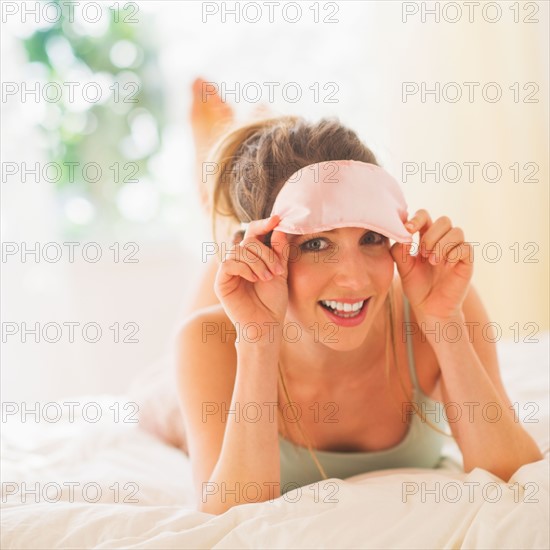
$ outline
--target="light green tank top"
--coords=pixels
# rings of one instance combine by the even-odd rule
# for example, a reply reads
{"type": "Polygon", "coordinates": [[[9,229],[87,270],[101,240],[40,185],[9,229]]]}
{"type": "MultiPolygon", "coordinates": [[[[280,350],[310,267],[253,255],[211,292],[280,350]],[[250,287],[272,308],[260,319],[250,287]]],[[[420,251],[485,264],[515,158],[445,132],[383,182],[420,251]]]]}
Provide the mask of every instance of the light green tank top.
{"type": "MultiPolygon", "coordinates": [[[[415,370],[412,343],[412,338],[407,335],[406,339],[409,369],[413,385],[413,401],[417,404],[427,421],[422,420],[418,414],[410,413],[409,428],[403,440],[395,446],[385,450],[368,452],[339,452],[314,450],[316,456],[329,478],[338,478],[342,479],[362,473],[378,470],[412,467],[421,468],[436,468],[441,460],[441,452],[444,442],[451,439],[432,428],[430,424],[447,434],[451,434],[442,405],[422,392],[418,384],[415,370]]],[[[306,447],[296,445],[279,435],[281,475],[281,494],[301,486],[321,481],[323,478],[306,447]]],[[[405,321],[409,323],[409,302],[404,295],[404,309],[405,321]]]]}

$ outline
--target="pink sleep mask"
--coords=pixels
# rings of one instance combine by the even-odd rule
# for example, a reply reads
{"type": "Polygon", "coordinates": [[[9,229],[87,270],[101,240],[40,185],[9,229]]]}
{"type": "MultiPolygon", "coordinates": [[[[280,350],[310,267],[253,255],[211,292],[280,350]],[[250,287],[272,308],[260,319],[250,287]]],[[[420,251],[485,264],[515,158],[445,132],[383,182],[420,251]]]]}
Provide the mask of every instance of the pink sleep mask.
{"type": "Polygon", "coordinates": [[[358,227],[369,229],[401,243],[412,243],[412,237],[404,226],[408,218],[407,205],[400,187],[396,180],[387,172],[379,166],[364,162],[349,160],[323,162],[306,166],[292,175],[285,183],[276,198],[271,214],[280,216],[281,221],[274,229],[281,232],[300,235],[321,232],[343,227],[358,227]]]}

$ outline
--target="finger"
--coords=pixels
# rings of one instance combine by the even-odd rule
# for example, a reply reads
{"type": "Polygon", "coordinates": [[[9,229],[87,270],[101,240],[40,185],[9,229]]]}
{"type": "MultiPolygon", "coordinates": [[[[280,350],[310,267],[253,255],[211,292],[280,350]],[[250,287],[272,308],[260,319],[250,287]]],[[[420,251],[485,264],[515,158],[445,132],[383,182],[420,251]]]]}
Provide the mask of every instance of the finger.
{"type": "Polygon", "coordinates": [[[251,270],[258,280],[268,281],[272,279],[274,275],[260,257],[255,255],[249,247],[245,249],[238,246],[236,246],[234,250],[229,250],[226,254],[224,263],[241,263],[246,265],[251,270]]]}
{"type": "Polygon", "coordinates": [[[444,216],[439,218],[425,230],[423,235],[421,231],[420,246],[420,252],[422,256],[429,257],[431,253],[438,255],[437,244],[452,228],[452,222],[448,217],[444,216]]]}
{"type": "Polygon", "coordinates": [[[274,253],[272,243],[270,247],[263,243],[266,241],[265,236],[273,233],[273,229],[282,221],[278,215],[274,215],[262,220],[257,220],[250,223],[240,244],[244,248],[249,246],[253,248],[253,253],[263,259],[271,271],[275,275],[281,275],[285,270],[281,257],[274,253]]]}
{"type": "Polygon", "coordinates": [[[450,250],[446,256],[445,260],[446,264],[453,265],[461,262],[465,264],[469,265],[473,264],[473,248],[469,243],[465,242],[461,242],[455,247],[450,250]]]}
{"type": "Polygon", "coordinates": [[[271,241],[272,250],[275,252],[277,259],[278,265],[280,265],[282,270],[282,274],[286,274],[287,269],[288,265],[289,251],[289,243],[287,234],[280,231],[274,230],[272,234],[271,241]]]}
{"type": "Polygon", "coordinates": [[[452,258],[451,253],[455,248],[464,242],[464,234],[462,228],[454,227],[449,230],[434,246],[432,254],[430,254],[430,263],[437,264],[441,262],[448,261],[447,258],[452,258]]]}
{"type": "Polygon", "coordinates": [[[241,243],[243,246],[249,240],[263,236],[270,232],[280,221],[279,216],[273,215],[268,218],[260,220],[255,220],[250,222],[245,232],[243,240],[241,243]]]}
{"type": "Polygon", "coordinates": [[[246,261],[252,264],[256,264],[254,268],[256,272],[261,272],[262,279],[269,280],[273,276],[281,275],[284,271],[284,268],[281,262],[277,256],[274,250],[261,243],[257,240],[254,240],[239,248],[240,256],[246,259],[246,261]]]}
{"type": "Polygon", "coordinates": [[[407,243],[401,243],[397,242],[391,247],[390,252],[395,263],[396,263],[399,275],[402,279],[406,278],[408,274],[415,266],[418,259],[414,256],[410,255],[410,250],[411,244],[407,243]]]}
{"type": "MultiPolygon", "coordinates": [[[[251,266],[245,262],[240,262],[230,258],[224,260],[216,277],[217,283],[221,285],[226,283],[234,277],[241,277],[253,283],[257,282],[259,278],[255,273],[251,266]]],[[[226,258],[231,253],[227,252],[226,258]]]]}
{"type": "Polygon", "coordinates": [[[431,217],[428,212],[424,209],[419,209],[415,214],[404,226],[412,233],[419,231],[421,238],[427,230],[431,227],[432,223],[431,217]]]}

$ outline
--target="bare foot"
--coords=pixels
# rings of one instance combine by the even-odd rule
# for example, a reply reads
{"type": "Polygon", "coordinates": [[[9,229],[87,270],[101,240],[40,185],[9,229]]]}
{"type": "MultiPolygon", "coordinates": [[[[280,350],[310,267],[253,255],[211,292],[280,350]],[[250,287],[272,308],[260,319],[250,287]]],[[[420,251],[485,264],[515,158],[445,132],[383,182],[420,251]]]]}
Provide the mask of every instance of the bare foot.
{"type": "Polygon", "coordinates": [[[193,100],[191,112],[191,121],[196,149],[198,153],[203,152],[207,152],[215,141],[234,121],[234,113],[232,108],[222,100],[215,88],[213,83],[210,83],[201,78],[196,78],[192,85],[193,95],[193,100]]]}
{"type": "MultiPolygon", "coordinates": [[[[214,83],[210,83],[199,77],[192,84],[193,98],[190,118],[195,146],[196,160],[196,175],[201,203],[206,213],[209,209],[208,198],[208,192],[202,176],[203,163],[207,160],[207,155],[210,149],[217,139],[235,123],[235,114],[233,109],[229,104],[225,103],[217,92],[214,83]]],[[[252,114],[252,119],[266,118],[272,114],[269,107],[264,104],[259,104],[252,114]]]]}
{"type": "Polygon", "coordinates": [[[228,104],[223,102],[213,85],[201,78],[196,78],[192,86],[193,98],[190,118],[195,146],[196,162],[196,174],[201,202],[204,209],[208,212],[208,193],[202,177],[202,168],[209,150],[215,142],[234,122],[234,111],[228,104]]]}
{"type": "Polygon", "coordinates": [[[274,116],[274,114],[270,107],[264,103],[260,103],[253,111],[251,116],[253,120],[258,119],[264,118],[268,118],[274,116]]]}

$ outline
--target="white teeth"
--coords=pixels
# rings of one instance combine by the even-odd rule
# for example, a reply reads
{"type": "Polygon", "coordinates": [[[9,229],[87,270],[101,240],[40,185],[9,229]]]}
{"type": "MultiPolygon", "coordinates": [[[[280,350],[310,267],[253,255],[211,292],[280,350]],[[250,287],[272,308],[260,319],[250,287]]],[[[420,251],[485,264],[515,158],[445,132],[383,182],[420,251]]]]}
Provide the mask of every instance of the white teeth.
{"type": "Polygon", "coordinates": [[[359,311],[363,307],[364,301],[357,302],[353,304],[336,302],[337,301],[328,301],[324,300],[320,302],[326,306],[338,311],[344,312],[346,313],[359,311]]]}

